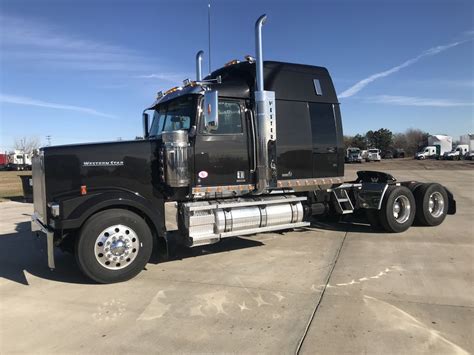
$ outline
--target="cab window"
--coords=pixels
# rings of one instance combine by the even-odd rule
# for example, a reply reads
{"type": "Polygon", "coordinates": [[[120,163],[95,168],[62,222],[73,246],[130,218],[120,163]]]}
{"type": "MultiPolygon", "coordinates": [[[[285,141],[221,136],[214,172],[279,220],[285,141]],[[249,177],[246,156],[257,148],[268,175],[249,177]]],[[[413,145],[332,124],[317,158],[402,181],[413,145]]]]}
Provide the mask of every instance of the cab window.
{"type": "Polygon", "coordinates": [[[194,106],[190,103],[194,102],[190,96],[187,100],[178,100],[170,102],[167,110],[165,123],[163,131],[186,130],[190,128],[191,117],[194,111],[194,106]]]}
{"type": "Polygon", "coordinates": [[[186,130],[189,130],[194,123],[194,117],[196,113],[196,97],[189,95],[166,102],[158,106],[155,110],[152,123],[150,130],[150,137],[156,136],[160,135],[163,131],[186,130]]]}
{"type": "Polygon", "coordinates": [[[166,111],[165,107],[163,107],[158,110],[155,110],[154,112],[152,124],[150,130],[150,135],[154,135],[153,136],[161,134],[163,129],[164,123],[166,116],[166,111]]]}
{"type": "Polygon", "coordinates": [[[216,135],[231,134],[239,134],[243,132],[242,121],[242,115],[240,103],[235,101],[225,100],[220,100],[218,106],[218,111],[219,121],[217,130],[211,131],[207,131],[202,121],[202,128],[201,130],[203,133],[216,135]]]}

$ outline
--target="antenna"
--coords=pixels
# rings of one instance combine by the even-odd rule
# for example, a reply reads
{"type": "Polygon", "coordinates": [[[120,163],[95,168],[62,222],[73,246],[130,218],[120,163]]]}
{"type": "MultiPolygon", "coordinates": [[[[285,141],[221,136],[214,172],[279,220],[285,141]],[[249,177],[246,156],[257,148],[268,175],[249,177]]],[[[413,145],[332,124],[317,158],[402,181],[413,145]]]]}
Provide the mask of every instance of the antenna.
{"type": "Polygon", "coordinates": [[[208,5],[208,48],[209,58],[208,62],[209,66],[209,75],[211,72],[211,4],[210,0],[209,0],[208,5]]]}
{"type": "Polygon", "coordinates": [[[47,146],[51,146],[51,138],[52,140],[51,135],[47,135],[46,138],[47,142],[47,146]]]}

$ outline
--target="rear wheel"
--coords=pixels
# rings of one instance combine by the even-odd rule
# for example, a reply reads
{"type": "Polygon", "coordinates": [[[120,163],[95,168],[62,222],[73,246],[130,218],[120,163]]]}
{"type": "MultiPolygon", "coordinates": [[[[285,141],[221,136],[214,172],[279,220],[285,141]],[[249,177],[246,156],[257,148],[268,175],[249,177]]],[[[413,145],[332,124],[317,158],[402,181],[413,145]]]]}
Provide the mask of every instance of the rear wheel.
{"type": "Polygon", "coordinates": [[[411,191],[407,187],[401,186],[390,186],[387,190],[382,203],[381,209],[379,212],[380,220],[381,224],[386,231],[393,233],[399,233],[407,230],[413,223],[415,216],[416,207],[415,203],[415,199],[411,191]]]}
{"type": "Polygon", "coordinates": [[[125,281],[134,277],[144,268],[151,256],[153,241],[151,231],[144,219],[131,211],[119,209],[112,209],[96,213],[84,224],[76,241],[76,259],[82,272],[92,279],[100,283],[111,283],[125,281]]]}
{"type": "Polygon", "coordinates": [[[446,217],[448,209],[448,198],[447,193],[444,187],[435,183],[428,184],[424,184],[416,189],[415,193],[416,207],[417,205],[416,214],[416,222],[421,225],[428,226],[436,226],[442,223],[446,217]]]}

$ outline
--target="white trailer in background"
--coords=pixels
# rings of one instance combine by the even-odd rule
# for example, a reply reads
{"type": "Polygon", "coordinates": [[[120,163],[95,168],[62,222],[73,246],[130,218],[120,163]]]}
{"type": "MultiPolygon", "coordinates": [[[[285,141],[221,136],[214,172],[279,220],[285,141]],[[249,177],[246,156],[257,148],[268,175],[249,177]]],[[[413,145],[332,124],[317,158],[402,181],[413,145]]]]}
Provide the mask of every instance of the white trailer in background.
{"type": "Polygon", "coordinates": [[[10,152],[8,156],[9,163],[8,164],[7,169],[10,170],[31,170],[31,166],[32,162],[31,159],[31,155],[21,150],[15,150],[11,152],[10,152]]]}
{"type": "Polygon", "coordinates": [[[443,156],[446,152],[451,152],[453,148],[453,140],[451,136],[443,135],[432,135],[428,137],[428,146],[432,146],[436,147],[436,153],[437,157],[443,156]]]}

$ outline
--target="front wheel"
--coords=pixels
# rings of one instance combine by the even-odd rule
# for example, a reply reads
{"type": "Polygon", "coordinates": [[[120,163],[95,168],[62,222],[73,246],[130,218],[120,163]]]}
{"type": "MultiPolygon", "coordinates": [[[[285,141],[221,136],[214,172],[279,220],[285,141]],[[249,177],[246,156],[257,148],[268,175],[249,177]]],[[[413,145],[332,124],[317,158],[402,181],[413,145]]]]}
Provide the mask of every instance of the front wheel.
{"type": "Polygon", "coordinates": [[[415,216],[416,208],[415,199],[412,192],[407,187],[401,186],[390,186],[387,190],[379,213],[381,224],[386,231],[393,233],[398,233],[406,231],[413,223],[415,216]]]}
{"type": "Polygon", "coordinates": [[[153,242],[151,231],[144,219],[131,211],[120,209],[112,209],[96,213],[84,224],[76,241],[76,259],[80,268],[86,276],[100,283],[111,283],[125,281],[135,277],[145,266],[149,260],[152,252],[153,242]]]}

